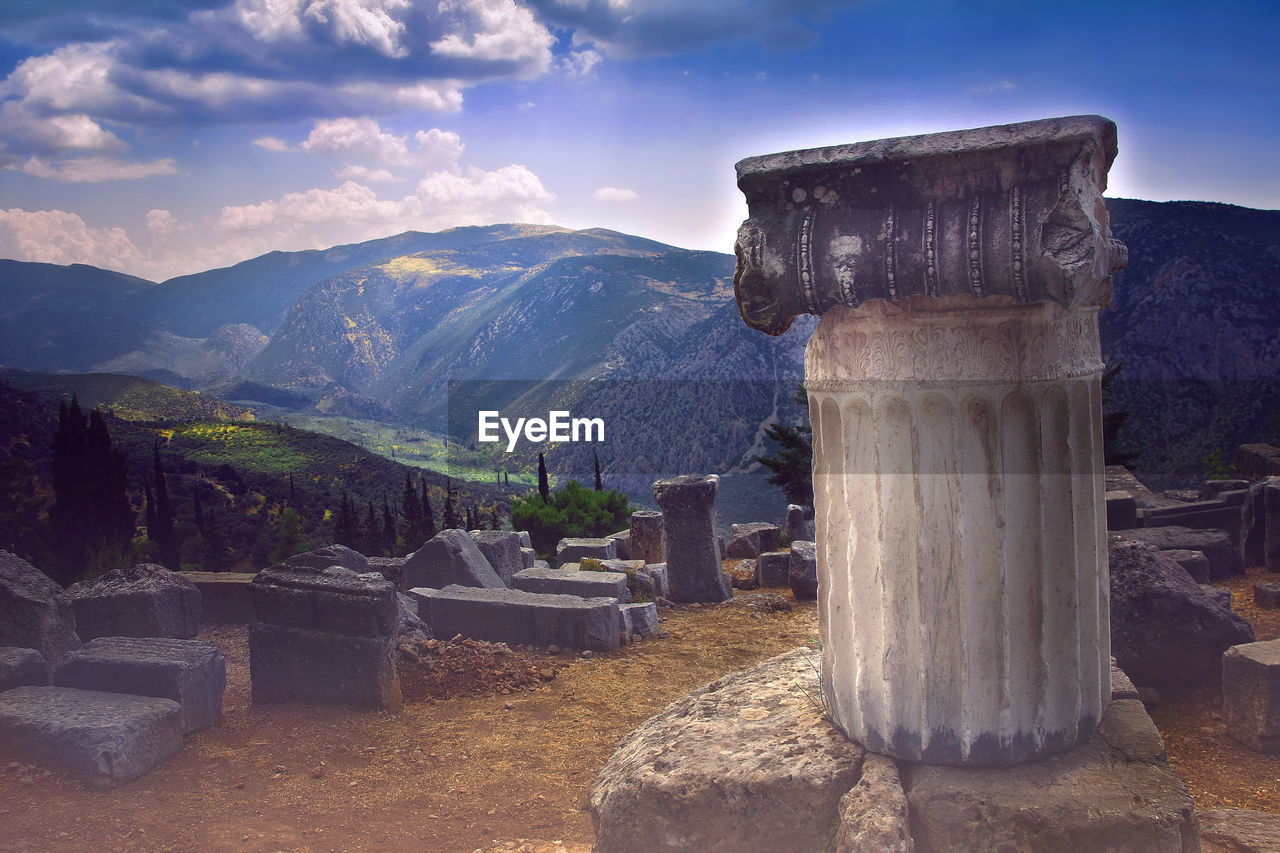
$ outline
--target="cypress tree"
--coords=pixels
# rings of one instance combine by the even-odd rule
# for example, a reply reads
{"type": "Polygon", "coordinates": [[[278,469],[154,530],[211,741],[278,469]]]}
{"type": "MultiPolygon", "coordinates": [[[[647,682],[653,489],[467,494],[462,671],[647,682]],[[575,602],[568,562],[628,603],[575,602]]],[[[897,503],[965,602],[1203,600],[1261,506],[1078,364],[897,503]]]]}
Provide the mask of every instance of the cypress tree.
{"type": "Polygon", "coordinates": [[[393,512],[389,504],[386,494],[384,492],[383,509],[383,534],[382,539],[384,556],[393,556],[396,549],[396,541],[397,537],[395,520],[393,512]]]}
{"type": "Polygon", "coordinates": [[[425,541],[422,537],[422,507],[419,500],[409,472],[406,471],[404,492],[401,504],[401,513],[402,519],[401,526],[405,547],[410,550],[417,548],[425,541]]]}
{"type": "Polygon", "coordinates": [[[457,513],[454,496],[451,489],[447,491],[444,509],[444,521],[445,529],[455,529],[459,527],[462,522],[457,513]]]}
{"type": "Polygon", "coordinates": [[[376,519],[372,500],[367,501],[367,518],[362,545],[359,550],[366,555],[374,555],[382,536],[379,526],[376,519]]]}
{"type": "Polygon", "coordinates": [[[601,473],[600,464],[598,454],[593,451],[594,463],[594,491],[603,491],[603,487],[601,473]]]}
{"type": "Polygon", "coordinates": [[[423,509],[422,513],[423,541],[427,541],[433,538],[438,531],[437,530],[433,512],[429,499],[427,484],[424,476],[420,481],[423,509]]]}
{"type": "Polygon", "coordinates": [[[200,495],[200,480],[193,480],[193,507],[195,523],[199,532],[202,537],[206,536],[206,525],[200,495]]]}
{"type": "Polygon", "coordinates": [[[538,457],[539,464],[538,471],[538,490],[544,504],[548,502],[549,496],[549,481],[545,461],[544,453],[539,452],[538,457]]]}

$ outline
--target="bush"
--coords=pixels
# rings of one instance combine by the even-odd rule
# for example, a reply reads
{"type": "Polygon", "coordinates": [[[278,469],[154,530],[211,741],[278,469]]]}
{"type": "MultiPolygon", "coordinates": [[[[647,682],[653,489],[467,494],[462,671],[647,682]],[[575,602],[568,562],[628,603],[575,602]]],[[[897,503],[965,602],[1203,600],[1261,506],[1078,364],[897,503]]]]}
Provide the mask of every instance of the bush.
{"type": "Polygon", "coordinates": [[[560,491],[550,493],[546,502],[536,493],[515,500],[512,511],[513,529],[528,531],[535,551],[542,559],[551,559],[560,540],[567,537],[600,537],[619,530],[628,525],[632,509],[625,495],[615,490],[599,491],[584,488],[578,481],[570,480],[560,491]]]}

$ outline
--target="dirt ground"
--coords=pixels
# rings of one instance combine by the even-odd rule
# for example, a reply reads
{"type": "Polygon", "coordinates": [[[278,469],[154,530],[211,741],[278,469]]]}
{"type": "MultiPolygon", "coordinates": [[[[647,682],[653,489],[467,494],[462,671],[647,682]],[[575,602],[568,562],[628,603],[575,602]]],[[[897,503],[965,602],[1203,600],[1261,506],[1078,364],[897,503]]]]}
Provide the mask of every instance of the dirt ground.
{"type": "MultiPolygon", "coordinates": [[[[613,654],[584,656],[457,640],[402,644],[402,677],[407,701],[400,715],[310,706],[253,706],[250,699],[246,629],[210,630],[201,638],[220,647],[228,659],[228,681],[222,726],[189,737],[182,753],[138,781],[109,792],[92,792],[49,772],[18,764],[0,765],[0,851],[281,851],[429,851],[433,853],[588,853],[594,835],[584,800],[591,782],[622,737],[670,702],[703,684],[797,646],[817,644],[816,609],[784,592],[792,612],[776,612],[765,606],[780,591],[742,592],[725,604],[664,609],[661,616],[668,637],[637,642],[613,654]]],[[[1280,813],[1280,757],[1255,754],[1226,737],[1216,690],[1166,692],[1150,709],[1166,741],[1171,763],[1186,781],[1198,808],[1236,806],[1280,813]]],[[[1252,584],[1272,576],[1257,569],[1231,583],[1234,609],[1252,622],[1259,640],[1280,637],[1280,611],[1259,610],[1252,605],[1252,584]]]]}
{"type": "Polygon", "coordinates": [[[406,679],[406,692],[414,697],[399,715],[309,706],[253,706],[250,699],[246,629],[213,630],[201,636],[220,647],[228,659],[228,679],[222,726],[190,736],[180,754],[141,779],[113,791],[95,792],[30,766],[0,764],[0,851],[173,851],[184,850],[293,851],[376,851],[586,853],[594,836],[585,805],[588,787],[621,738],[663,707],[698,686],[797,646],[816,643],[816,612],[811,602],[782,613],[751,607],[757,593],[739,592],[734,600],[720,605],[667,608],[660,613],[667,638],[640,641],[611,654],[590,657],[450,642],[418,646],[414,653],[433,662],[406,679]],[[443,691],[470,694],[442,701],[430,697],[443,691]]]}
{"type": "MultiPolygon", "coordinates": [[[[1280,813],[1280,756],[1254,752],[1228,737],[1221,709],[1221,693],[1216,689],[1163,692],[1156,703],[1147,706],[1165,741],[1171,764],[1185,781],[1198,809],[1243,808],[1280,813]]],[[[1277,580],[1276,574],[1257,568],[1249,570],[1246,576],[1219,583],[1232,589],[1232,609],[1250,622],[1259,641],[1277,639],[1280,635],[1280,610],[1263,610],[1253,604],[1254,583],[1277,580]]]]}

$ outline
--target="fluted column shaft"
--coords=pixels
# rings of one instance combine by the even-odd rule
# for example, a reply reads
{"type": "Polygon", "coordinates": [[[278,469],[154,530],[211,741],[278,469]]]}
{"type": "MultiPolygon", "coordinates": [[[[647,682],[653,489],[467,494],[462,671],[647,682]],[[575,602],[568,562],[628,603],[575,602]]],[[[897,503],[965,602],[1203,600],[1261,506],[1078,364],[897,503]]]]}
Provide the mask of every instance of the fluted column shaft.
{"type": "Polygon", "coordinates": [[[1109,699],[1109,640],[1097,309],[960,297],[835,308],[824,315],[806,350],[806,372],[814,439],[814,475],[824,702],[837,725],[872,750],[929,763],[1010,764],[1066,749],[1090,733],[1109,699]]]}

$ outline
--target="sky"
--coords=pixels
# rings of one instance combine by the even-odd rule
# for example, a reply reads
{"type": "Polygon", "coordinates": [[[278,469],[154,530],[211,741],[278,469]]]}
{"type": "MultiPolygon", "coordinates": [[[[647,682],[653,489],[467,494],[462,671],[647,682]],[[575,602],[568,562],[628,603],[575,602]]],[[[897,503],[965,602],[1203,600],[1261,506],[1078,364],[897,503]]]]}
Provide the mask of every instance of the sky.
{"type": "Polygon", "coordinates": [[[1107,195],[1128,198],[1217,201],[1265,209],[1280,208],[1280,13],[1276,0],[1049,2],[1030,0],[91,0],[3,0],[0,9],[0,257],[56,263],[87,263],[156,280],[226,265],[271,251],[320,248],[413,230],[508,222],[611,228],[683,247],[729,252],[746,208],[735,185],[734,163],[743,156],[1079,113],[1100,113],[1119,124],[1119,151],[1107,195]]]}

